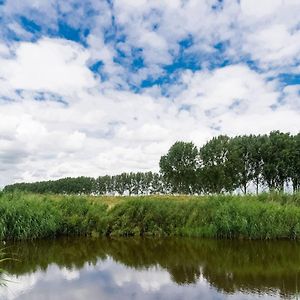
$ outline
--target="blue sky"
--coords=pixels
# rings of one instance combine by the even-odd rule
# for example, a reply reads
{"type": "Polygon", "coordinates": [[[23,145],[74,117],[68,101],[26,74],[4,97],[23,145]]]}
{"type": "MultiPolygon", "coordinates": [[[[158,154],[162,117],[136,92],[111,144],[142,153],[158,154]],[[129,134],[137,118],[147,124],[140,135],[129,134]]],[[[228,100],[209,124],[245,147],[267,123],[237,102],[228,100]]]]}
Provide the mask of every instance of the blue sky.
{"type": "Polygon", "coordinates": [[[249,0],[166,1],[128,0],[105,1],[12,0],[0,2],[0,174],[3,179],[0,185],[15,181],[48,179],[67,176],[115,174],[124,171],[157,171],[159,157],[177,140],[191,140],[199,146],[218,133],[231,135],[268,132],[276,129],[293,133],[299,131],[300,93],[300,5],[298,0],[263,0],[258,2],[249,0]]]}

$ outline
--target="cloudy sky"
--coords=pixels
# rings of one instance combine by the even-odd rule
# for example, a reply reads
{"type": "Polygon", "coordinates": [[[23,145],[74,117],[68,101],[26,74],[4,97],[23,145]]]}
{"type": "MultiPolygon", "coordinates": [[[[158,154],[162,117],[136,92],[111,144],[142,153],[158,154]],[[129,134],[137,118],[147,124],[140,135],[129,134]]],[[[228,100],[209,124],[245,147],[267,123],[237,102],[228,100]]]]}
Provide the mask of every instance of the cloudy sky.
{"type": "Polygon", "coordinates": [[[221,134],[233,135],[255,133],[265,133],[276,129],[294,133],[300,131],[300,0],[294,0],[171,0],[21,0],[0,0],[0,186],[13,182],[52,179],[68,176],[116,174],[125,171],[157,171],[159,159],[176,140],[192,141],[199,146],[212,137],[221,134]]]}

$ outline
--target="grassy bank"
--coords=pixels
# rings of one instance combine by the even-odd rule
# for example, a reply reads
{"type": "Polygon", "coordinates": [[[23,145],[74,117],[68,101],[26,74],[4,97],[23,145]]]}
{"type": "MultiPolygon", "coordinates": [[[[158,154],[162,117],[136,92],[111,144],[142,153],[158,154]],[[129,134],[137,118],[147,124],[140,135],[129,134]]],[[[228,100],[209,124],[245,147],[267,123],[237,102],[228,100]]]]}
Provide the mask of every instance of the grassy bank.
{"type": "Polygon", "coordinates": [[[274,239],[279,238],[300,239],[300,195],[263,194],[258,196],[211,196],[191,197],[153,196],[128,198],[102,197],[59,196],[43,195],[2,193],[0,197],[0,239],[30,239],[68,235],[99,235],[130,236],[134,235],[171,236],[200,236],[218,238],[274,239]]]}

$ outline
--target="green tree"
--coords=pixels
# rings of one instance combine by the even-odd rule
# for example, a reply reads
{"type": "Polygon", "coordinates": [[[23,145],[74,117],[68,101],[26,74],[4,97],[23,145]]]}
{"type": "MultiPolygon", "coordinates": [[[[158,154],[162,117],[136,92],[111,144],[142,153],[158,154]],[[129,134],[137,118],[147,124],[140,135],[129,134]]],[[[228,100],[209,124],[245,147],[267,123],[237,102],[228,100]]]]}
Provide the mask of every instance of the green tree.
{"type": "Polygon", "coordinates": [[[300,191],[300,133],[298,133],[298,134],[291,137],[292,138],[290,154],[290,162],[289,167],[290,165],[289,172],[289,176],[293,186],[293,191],[295,192],[300,191]]]}
{"type": "Polygon", "coordinates": [[[259,136],[253,136],[251,137],[249,143],[250,141],[251,161],[251,166],[253,174],[253,179],[252,179],[255,186],[256,194],[258,194],[260,184],[263,183],[262,173],[263,167],[263,157],[262,153],[263,149],[263,145],[267,137],[265,136],[257,135],[259,136]]]}
{"type": "Polygon", "coordinates": [[[205,192],[212,193],[222,193],[227,191],[231,192],[237,187],[236,180],[236,175],[234,172],[234,165],[229,155],[230,145],[229,146],[230,138],[225,135],[219,135],[221,136],[215,137],[208,142],[202,147],[200,149],[200,154],[201,168],[199,171],[199,177],[202,183],[205,192]]]}
{"type": "Polygon", "coordinates": [[[263,163],[262,176],[269,189],[272,190],[276,189],[282,191],[283,191],[284,187],[284,183],[288,181],[290,167],[289,167],[291,155],[290,154],[292,147],[292,141],[291,137],[289,133],[282,133],[278,131],[272,131],[269,135],[264,141],[262,145],[262,151],[263,163]]]}
{"type": "MultiPolygon", "coordinates": [[[[229,143],[229,161],[231,162],[235,175],[234,177],[239,188],[246,194],[249,185],[254,179],[258,179],[261,171],[261,164],[262,166],[260,155],[260,147],[256,140],[259,138],[253,135],[248,136],[245,135],[232,138],[229,143]]],[[[257,190],[259,183],[259,179],[257,185],[257,190]]]]}
{"type": "Polygon", "coordinates": [[[170,148],[167,154],[161,157],[159,165],[160,167],[160,171],[166,181],[166,182],[170,183],[173,192],[184,193],[194,193],[194,189],[196,182],[197,177],[198,159],[198,151],[196,146],[191,142],[180,142],[178,141],[170,148]]]}

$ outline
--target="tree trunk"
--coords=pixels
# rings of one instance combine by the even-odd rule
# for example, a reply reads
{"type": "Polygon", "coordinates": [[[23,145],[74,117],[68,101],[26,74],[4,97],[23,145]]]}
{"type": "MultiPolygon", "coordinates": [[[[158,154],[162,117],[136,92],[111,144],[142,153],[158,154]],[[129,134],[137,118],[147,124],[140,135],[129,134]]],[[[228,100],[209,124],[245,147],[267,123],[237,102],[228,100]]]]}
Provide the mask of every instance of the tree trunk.
{"type": "Polygon", "coordinates": [[[256,179],[256,195],[258,195],[259,181],[258,176],[256,179]]]}
{"type": "Polygon", "coordinates": [[[247,193],[247,184],[244,184],[243,187],[243,191],[246,196],[247,193]]]}

